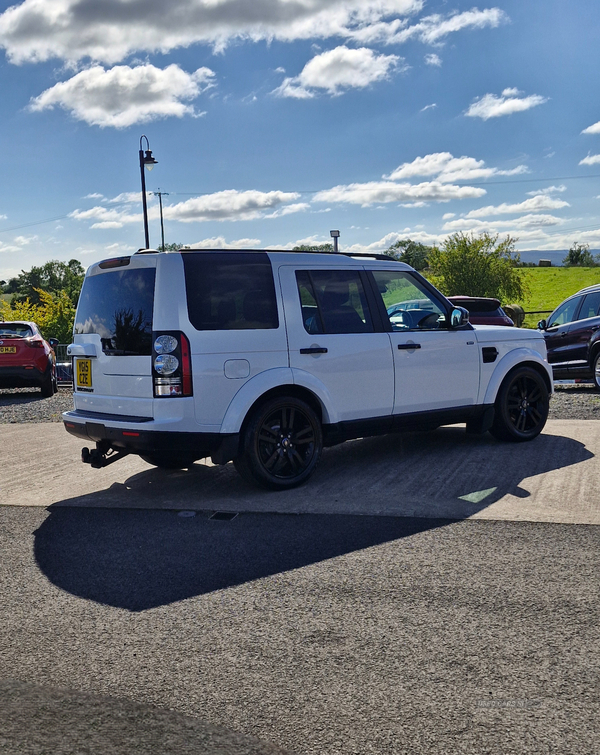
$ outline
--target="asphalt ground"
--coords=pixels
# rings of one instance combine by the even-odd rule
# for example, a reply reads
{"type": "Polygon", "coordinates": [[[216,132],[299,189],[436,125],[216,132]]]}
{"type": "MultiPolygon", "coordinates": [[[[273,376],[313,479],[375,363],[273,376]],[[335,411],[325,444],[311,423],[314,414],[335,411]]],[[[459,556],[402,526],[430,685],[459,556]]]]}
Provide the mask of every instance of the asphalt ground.
{"type": "Polygon", "coordinates": [[[595,526],[471,520],[461,521],[374,516],[244,513],[231,520],[214,520],[205,515],[180,516],[176,511],[1,507],[2,558],[0,564],[0,751],[9,755],[27,753],[273,753],[280,750],[305,755],[362,755],[366,753],[597,754],[599,737],[598,586],[600,530],[595,526]]]}
{"type": "Polygon", "coordinates": [[[242,482],[231,468],[200,464],[181,472],[158,471],[133,456],[100,471],[79,463],[80,444],[55,423],[0,425],[0,647],[0,752],[4,755],[39,753],[197,753],[201,755],[335,755],[449,753],[504,755],[511,753],[597,753],[600,739],[598,634],[599,512],[597,465],[600,441],[596,421],[554,420],[534,443],[512,445],[467,435],[456,426],[431,433],[361,440],[328,450],[309,485],[285,494],[263,493],[242,482]]]}

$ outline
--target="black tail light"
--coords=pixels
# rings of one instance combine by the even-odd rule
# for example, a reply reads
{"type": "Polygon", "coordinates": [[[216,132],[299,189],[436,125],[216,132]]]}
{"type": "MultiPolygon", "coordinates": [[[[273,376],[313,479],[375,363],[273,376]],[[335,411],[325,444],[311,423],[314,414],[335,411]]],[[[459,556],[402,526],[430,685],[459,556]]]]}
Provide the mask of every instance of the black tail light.
{"type": "Polygon", "coordinates": [[[153,333],[152,364],[153,391],[155,398],[178,397],[193,396],[192,381],[191,354],[189,340],[181,331],[161,331],[153,333]]]}

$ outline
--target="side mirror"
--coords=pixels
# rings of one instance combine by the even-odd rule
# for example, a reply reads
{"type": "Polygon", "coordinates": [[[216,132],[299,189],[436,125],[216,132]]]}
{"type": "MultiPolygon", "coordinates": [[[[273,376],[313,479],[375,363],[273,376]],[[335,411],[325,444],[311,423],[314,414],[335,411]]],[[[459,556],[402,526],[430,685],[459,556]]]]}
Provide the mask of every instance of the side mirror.
{"type": "Polygon", "coordinates": [[[450,318],[450,328],[455,329],[461,327],[469,322],[469,315],[468,310],[462,307],[456,307],[451,311],[450,318]]]}
{"type": "Polygon", "coordinates": [[[544,319],[543,319],[538,322],[537,327],[540,330],[546,330],[547,328],[547,321],[544,319]]]}
{"type": "Polygon", "coordinates": [[[54,349],[59,343],[59,340],[55,338],[49,338],[48,341],[49,345],[54,349]]]}

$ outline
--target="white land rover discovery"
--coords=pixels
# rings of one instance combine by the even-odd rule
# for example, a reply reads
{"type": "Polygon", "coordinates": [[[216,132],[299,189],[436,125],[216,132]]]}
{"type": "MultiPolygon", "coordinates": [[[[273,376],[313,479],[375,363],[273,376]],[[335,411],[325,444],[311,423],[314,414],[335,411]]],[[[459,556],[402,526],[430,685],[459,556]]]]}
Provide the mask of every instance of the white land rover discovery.
{"type": "Polygon", "coordinates": [[[97,444],[82,451],[83,460],[99,468],[133,452],[157,467],[181,468],[209,455],[219,465],[232,460],[243,477],[266,488],[285,489],[304,483],[315,470],[323,448],[353,438],[405,430],[430,429],[446,424],[466,422],[467,433],[491,432],[496,438],[511,441],[528,441],[539,435],[547,419],[552,382],[543,335],[536,331],[469,324],[467,311],[455,307],[411,267],[385,257],[277,251],[187,251],[160,253],[145,250],[130,256],[107,260],[89,267],[78,304],[73,343],[68,347],[74,363],[74,410],[62,414],[67,432],[97,444]]]}

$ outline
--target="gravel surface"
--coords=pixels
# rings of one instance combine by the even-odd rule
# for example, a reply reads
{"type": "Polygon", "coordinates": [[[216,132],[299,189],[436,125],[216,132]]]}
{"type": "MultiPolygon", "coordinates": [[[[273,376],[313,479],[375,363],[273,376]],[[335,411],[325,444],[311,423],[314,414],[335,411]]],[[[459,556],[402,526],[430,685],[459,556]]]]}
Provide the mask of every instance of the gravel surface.
{"type": "MultiPolygon", "coordinates": [[[[38,389],[24,389],[0,390],[0,424],[32,422],[60,422],[62,412],[73,408],[72,387],[60,387],[57,394],[51,398],[44,399],[38,389]]],[[[557,385],[551,400],[550,419],[600,419],[600,393],[591,384],[571,384],[569,385],[557,385]]]]}

